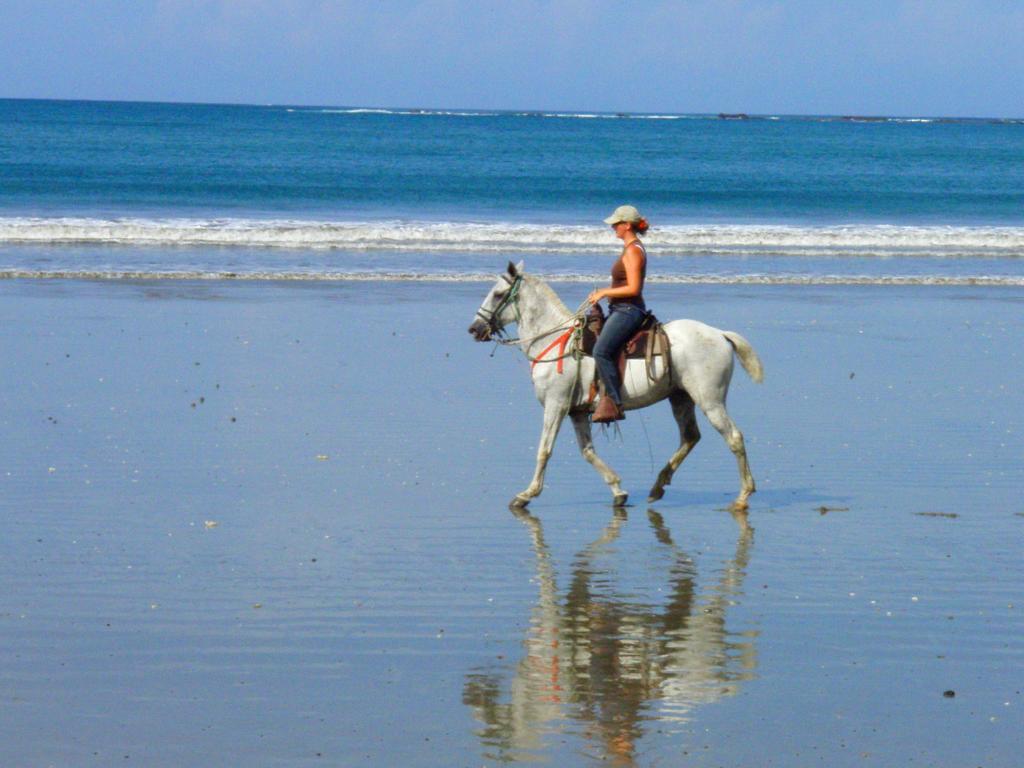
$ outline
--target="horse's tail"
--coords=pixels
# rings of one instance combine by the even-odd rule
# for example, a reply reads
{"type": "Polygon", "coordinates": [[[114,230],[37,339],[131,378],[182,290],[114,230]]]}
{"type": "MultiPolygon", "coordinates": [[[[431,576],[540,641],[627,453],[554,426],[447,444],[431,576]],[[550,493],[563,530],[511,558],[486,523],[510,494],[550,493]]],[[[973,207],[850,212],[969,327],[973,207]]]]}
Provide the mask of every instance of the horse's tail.
{"type": "Polygon", "coordinates": [[[723,335],[729,342],[738,356],[743,367],[755,383],[762,383],[764,376],[764,371],[762,363],[754,349],[744,337],[737,333],[729,331],[723,331],[723,335]]]}

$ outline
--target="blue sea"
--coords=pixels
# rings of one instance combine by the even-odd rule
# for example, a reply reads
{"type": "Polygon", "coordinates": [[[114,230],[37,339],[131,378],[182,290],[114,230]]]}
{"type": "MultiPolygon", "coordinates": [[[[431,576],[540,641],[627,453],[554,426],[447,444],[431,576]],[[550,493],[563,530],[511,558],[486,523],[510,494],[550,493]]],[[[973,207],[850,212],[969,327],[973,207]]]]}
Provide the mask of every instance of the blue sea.
{"type": "Polygon", "coordinates": [[[648,238],[652,280],[687,282],[1024,284],[1024,120],[922,117],[628,114],[0,100],[0,277],[217,277],[303,279],[478,279],[522,258],[530,271],[563,280],[603,280],[618,243],[600,220],[619,203],[635,203],[653,223],[648,238]]]}

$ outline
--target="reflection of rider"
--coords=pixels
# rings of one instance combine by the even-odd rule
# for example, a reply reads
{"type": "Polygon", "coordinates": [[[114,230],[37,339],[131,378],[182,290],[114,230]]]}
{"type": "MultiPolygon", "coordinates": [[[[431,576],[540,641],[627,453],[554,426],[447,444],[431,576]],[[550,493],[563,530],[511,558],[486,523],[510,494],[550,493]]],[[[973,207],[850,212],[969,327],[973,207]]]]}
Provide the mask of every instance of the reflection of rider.
{"type": "Polygon", "coordinates": [[[609,288],[595,290],[588,297],[589,303],[596,303],[606,297],[609,301],[609,315],[594,347],[593,354],[598,374],[605,388],[605,395],[601,398],[592,419],[596,423],[606,423],[624,418],[617,361],[620,350],[639,328],[647,313],[642,293],[646,272],[646,252],[638,236],[647,231],[649,225],[634,206],[624,205],[619,207],[604,221],[612,226],[618,238],[623,239],[624,247],[622,253],[611,269],[612,282],[609,288]]]}

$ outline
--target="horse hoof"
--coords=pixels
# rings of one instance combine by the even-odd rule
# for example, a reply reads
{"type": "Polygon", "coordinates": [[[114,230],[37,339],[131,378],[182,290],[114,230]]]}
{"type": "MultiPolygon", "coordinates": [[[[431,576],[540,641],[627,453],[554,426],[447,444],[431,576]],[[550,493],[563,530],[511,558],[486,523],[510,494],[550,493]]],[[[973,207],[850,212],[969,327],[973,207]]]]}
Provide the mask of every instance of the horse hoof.
{"type": "Polygon", "coordinates": [[[621,507],[625,506],[628,500],[628,493],[622,493],[614,495],[613,500],[613,507],[621,507]]]}
{"type": "Polygon", "coordinates": [[[649,502],[654,502],[660,500],[664,495],[664,489],[658,488],[652,488],[647,501],[649,502]]]}
{"type": "Polygon", "coordinates": [[[524,497],[520,495],[516,495],[509,503],[509,508],[514,510],[517,509],[524,509],[530,502],[530,497],[524,497]]]}

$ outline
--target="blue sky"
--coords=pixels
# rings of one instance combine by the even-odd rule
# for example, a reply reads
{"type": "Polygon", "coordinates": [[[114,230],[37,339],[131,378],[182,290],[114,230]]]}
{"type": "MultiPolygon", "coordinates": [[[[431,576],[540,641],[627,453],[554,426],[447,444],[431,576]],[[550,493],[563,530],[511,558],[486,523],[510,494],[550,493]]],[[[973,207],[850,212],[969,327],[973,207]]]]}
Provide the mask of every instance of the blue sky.
{"type": "Polygon", "coordinates": [[[1017,0],[669,0],[654,2],[595,0],[379,0],[0,0],[0,97],[21,97],[389,106],[681,112],[816,113],[1024,117],[1024,2],[1017,0]]]}

